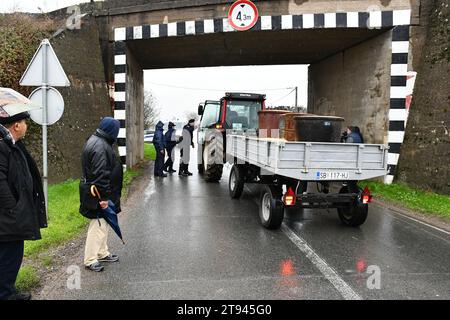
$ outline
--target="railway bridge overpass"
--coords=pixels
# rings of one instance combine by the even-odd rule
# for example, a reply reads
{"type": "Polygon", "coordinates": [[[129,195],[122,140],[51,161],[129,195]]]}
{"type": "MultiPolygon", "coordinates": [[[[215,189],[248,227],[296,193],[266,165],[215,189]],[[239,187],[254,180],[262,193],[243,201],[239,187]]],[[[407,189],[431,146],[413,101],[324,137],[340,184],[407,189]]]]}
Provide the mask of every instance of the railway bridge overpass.
{"type": "MultiPolygon", "coordinates": [[[[109,90],[113,115],[122,123],[119,138],[119,150],[123,163],[130,167],[143,158],[143,114],[144,92],[143,69],[254,65],[309,64],[308,112],[343,116],[347,125],[355,124],[363,128],[364,135],[368,143],[382,143],[390,145],[388,182],[393,180],[405,134],[405,126],[408,116],[408,78],[417,66],[425,38],[424,25],[421,14],[425,5],[419,0],[369,0],[365,1],[295,0],[254,1],[259,11],[258,21],[252,29],[245,31],[236,31],[230,26],[227,16],[233,1],[208,0],[156,1],[131,0],[126,2],[114,0],[85,5],[83,9],[92,14],[85,20],[96,32],[89,35],[92,41],[98,41],[106,86],[109,90]]],[[[74,35],[59,41],[58,48],[63,48],[70,38],[76,37],[76,29],[74,35]]],[[[82,60],[84,56],[74,56],[66,60],[82,60]]],[[[59,16],[67,15],[66,10],[60,10],[59,16]]]]}

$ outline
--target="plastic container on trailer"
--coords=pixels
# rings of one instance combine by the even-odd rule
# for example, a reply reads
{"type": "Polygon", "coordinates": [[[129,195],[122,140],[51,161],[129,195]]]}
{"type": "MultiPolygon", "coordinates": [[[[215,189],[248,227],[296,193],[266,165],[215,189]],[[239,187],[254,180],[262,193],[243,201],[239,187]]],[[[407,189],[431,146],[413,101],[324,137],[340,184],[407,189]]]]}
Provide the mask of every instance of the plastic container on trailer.
{"type": "Polygon", "coordinates": [[[340,142],[340,140],[342,129],[342,125],[344,122],[344,118],[332,116],[306,115],[308,116],[300,116],[294,117],[295,123],[296,141],[326,142],[340,142]]]}
{"type": "Polygon", "coordinates": [[[297,136],[295,128],[295,117],[300,117],[310,115],[312,114],[304,113],[298,113],[290,112],[292,113],[287,113],[281,116],[280,117],[279,127],[280,131],[280,138],[283,138],[288,141],[297,141],[297,136]]]}

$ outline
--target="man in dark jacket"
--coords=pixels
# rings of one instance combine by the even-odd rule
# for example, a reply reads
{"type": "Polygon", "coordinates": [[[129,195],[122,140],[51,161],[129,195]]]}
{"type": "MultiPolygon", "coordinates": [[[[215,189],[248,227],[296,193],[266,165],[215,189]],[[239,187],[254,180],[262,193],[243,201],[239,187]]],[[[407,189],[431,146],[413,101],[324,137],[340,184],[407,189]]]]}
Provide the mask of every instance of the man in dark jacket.
{"type": "Polygon", "coordinates": [[[45,208],[45,201],[40,174],[35,162],[24,146],[22,140],[27,130],[26,120],[29,116],[28,112],[23,112],[13,115],[7,113],[0,106],[0,300],[8,299],[23,300],[30,300],[32,295],[25,293],[18,293],[15,287],[16,278],[22,262],[24,251],[24,240],[41,240],[40,228],[47,227],[45,208]]]}
{"type": "Polygon", "coordinates": [[[168,129],[164,136],[165,140],[166,151],[168,156],[168,158],[164,164],[164,171],[171,173],[173,173],[177,171],[173,169],[173,166],[175,158],[175,146],[182,141],[182,138],[177,138],[176,134],[175,125],[173,122],[169,122],[168,127],[168,129]]]}
{"type": "Polygon", "coordinates": [[[121,164],[113,149],[113,145],[117,138],[120,127],[119,121],[110,117],[106,117],[100,121],[99,127],[96,131],[86,142],[82,155],[82,167],[83,177],[80,182],[80,213],[91,220],[89,227],[86,241],[84,263],[87,269],[98,272],[103,270],[102,262],[114,262],[118,261],[118,256],[109,253],[107,244],[108,225],[105,219],[101,218],[101,209],[108,208],[108,200],[112,201],[116,207],[117,213],[120,212],[120,201],[123,178],[123,172],[121,164]],[[97,204],[93,208],[88,205],[89,190],[91,185],[95,185],[100,195],[100,199],[97,199],[97,204]]]}
{"type": "Polygon", "coordinates": [[[160,121],[156,124],[155,131],[155,132],[153,140],[153,144],[155,148],[156,154],[156,158],[154,166],[154,176],[159,177],[167,177],[167,176],[163,171],[164,167],[165,151],[165,145],[163,129],[164,124],[160,121]]]}

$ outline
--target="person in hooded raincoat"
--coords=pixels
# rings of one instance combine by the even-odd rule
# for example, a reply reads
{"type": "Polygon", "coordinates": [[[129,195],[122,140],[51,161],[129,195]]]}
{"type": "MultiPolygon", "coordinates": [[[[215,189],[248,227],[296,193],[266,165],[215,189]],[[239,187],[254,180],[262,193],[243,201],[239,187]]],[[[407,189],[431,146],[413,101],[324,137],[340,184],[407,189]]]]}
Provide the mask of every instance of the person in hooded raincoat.
{"type": "Polygon", "coordinates": [[[184,176],[192,176],[192,173],[188,171],[189,164],[190,158],[190,147],[194,148],[193,135],[195,128],[195,119],[191,119],[183,128],[182,137],[183,139],[181,145],[180,158],[180,162],[179,175],[184,176]]]}
{"type": "Polygon", "coordinates": [[[80,213],[91,221],[89,225],[86,241],[85,249],[84,264],[87,269],[97,272],[103,271],[104,267],[101,263],[106,262],[110,263],[119,261],[119,256],[110,253],[107,244],[109,225],[101,216],[101,209],[107,209],[111,200],[114,205],[116,213],[121,212],[120,203],[121,191],[123,183],[123,169],[118,157],[114,152],[113,145],[116,141],[120,127],[119,121],[110,117],[105,117],[101,121],[97,130],[86,142],[81,156],[83,177],[80,181],[80,213]],[[92,198],[90,189],[92,185],[95,185],[99,193],[98,197],[92,198]]]}
{"type": "Polygon", "coordinates": [[[167,177],[167,176],[163,171],[164,167],[165,151],[165,146],[164,135],[163,131],[164,123],[160,121],[156,124],[155,131],[155,133],[153,139],[153,144],[155,148],[156,154],[156,158],[154,166],[154,176],[157,177],[167,177]]]}

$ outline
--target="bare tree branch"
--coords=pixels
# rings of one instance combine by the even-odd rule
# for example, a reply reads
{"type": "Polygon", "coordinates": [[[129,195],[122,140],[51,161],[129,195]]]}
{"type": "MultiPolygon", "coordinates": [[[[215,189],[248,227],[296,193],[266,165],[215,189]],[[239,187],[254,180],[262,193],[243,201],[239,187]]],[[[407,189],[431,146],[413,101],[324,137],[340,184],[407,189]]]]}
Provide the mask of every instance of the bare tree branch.
{"type": "Polygon", "coordinates": [[[147,130],[154,127],[157,121],[158,116],[159,118],[160,111],[157,105],[157,101],[155,97],[151,91],[146,91],[144,94],[144,126],[146,130],[147,130]]]}
{"type": "Polygon", "coordinates": [[[195,119],[197,121],[199,117],[198,116],[197,112],[191,111],[186,111],[185,113],[186,121],[190,120],[191,119],[195,119]]]}

